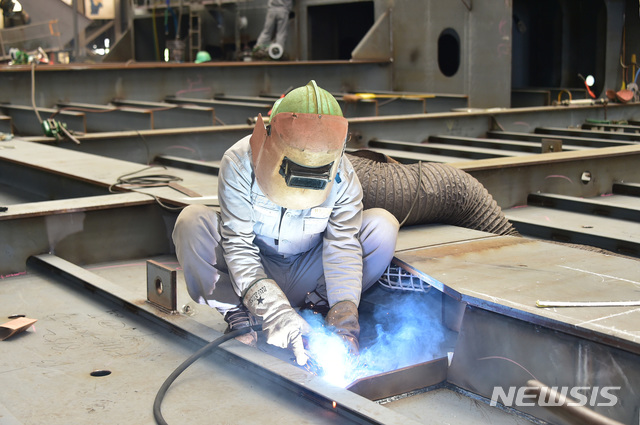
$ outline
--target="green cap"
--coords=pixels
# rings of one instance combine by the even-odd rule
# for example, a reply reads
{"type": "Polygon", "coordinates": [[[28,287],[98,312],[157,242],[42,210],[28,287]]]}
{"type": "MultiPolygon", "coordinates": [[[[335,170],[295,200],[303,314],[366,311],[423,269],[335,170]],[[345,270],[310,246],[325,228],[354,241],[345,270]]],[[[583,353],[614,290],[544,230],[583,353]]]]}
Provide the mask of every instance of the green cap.
{"type": "Polygon", "coordinates": [[[319,87],[313,79],[306,85],[295,89],[291,91],[284,97],[276,101],[272,109],[271,116],[272,117],[281,112],[304,113],[310,113],[322,115],[331,115],[344,116],[336,99],[327,91],[319,87]]]}

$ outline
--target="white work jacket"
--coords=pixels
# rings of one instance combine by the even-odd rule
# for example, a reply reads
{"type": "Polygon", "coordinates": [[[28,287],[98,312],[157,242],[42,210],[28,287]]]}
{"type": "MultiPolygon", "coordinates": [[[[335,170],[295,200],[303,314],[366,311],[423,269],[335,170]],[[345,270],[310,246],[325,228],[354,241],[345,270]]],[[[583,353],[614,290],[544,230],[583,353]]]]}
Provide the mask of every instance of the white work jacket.
{"type": "MultiPolygon", "coordinates": [[[[358,237],[362,222],[362,186],[349,160],[343,156],[330,194],[325,202],[313,208],[302,210],[294,210],[282,208],[269,200],[258,187],[253,170],[249,135],[239,141],[226,151],[222,159],[218,179],[218,191],[221,221],[220,225],[221,243],[230,275],[236,291],[241,298],[249,286],[256,281],[267,277],[261,262],[261,256],[269,256],[270,260],[283,259],[309,251],[318,244],[322,244],[323,265],[328,297],[330,305],[346,300],[352,301],[358,306],[362,289],[362,249],[358,237]]],[[[277,282],[278,276],[270,276],[277,282]]]]}

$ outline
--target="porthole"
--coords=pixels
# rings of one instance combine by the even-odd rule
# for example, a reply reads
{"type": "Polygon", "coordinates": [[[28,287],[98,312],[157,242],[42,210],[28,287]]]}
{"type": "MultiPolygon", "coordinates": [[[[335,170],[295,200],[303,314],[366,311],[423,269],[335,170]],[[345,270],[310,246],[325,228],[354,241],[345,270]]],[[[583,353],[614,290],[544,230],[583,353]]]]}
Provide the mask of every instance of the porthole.
{"type": "Polygon", "coordinates": [[[438,39],[438,65],[440,70],[445,76],[450,77],[456,74],[460,65],[460,39],[456,31],[448,27],[447,29],[443,30],[438,39]]]}

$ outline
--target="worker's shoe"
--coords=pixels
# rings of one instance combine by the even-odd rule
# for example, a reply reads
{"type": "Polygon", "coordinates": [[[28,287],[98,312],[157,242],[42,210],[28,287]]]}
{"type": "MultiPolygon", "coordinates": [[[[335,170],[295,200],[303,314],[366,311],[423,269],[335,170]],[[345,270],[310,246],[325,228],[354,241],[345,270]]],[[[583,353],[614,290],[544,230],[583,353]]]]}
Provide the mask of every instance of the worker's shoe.
{"type": "MultiPolygon", "coordinates": [[[[257,320],[247,309],[244,305],[241,304],[237,307],[224,313],[224,319],[228,326],[224,333],[226,334],[233,331],[253,326],[253,325],[257,324],[257,320]]],[[[247,333],[235,337],[236,340],[250,346],[256,347],[258,337],[256,332],[252,329],[247,333]]]]}
{"type": "Polygon", "coordinates": [[[323,317],[326,317],[330,309],[330,307],[327,299],[323,297],[316,291],[311,291],[305,298],[305,304],[299,309],[304,310],[311,310],[315,314],[319,314],[323,317]]]}
{"type": "Polygon", "coordinates": [[[266,46],[255,46],[252,50],[251,54],[253,58],[258,59],[267,59],[269,56],[268,51],[266,46]]]}

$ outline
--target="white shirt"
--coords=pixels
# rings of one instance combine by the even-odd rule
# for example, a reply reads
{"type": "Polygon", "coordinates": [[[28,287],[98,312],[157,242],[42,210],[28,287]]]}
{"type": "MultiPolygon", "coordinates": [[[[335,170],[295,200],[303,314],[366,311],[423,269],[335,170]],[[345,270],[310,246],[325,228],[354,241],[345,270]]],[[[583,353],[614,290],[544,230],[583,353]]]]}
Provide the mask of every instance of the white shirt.
{"type": "Polygon", "coordinates": [[[261,256],[268,256],[272,259],[285,258],[303,253],[323,243],[322,255],[329,305],[348,299],[358,305],[362,288],[362,248],[357,237],[362,224],[362,187],[350,162],[343,154],[336,178],[326,201],[316,207],[303,210],[293,210],[282,208],[269,200],[258,187],[253,171],[249,135],[232,146],[223,156],[218,177],[219,185],[218,190],[221,218],[220,232],[227,265],[237,293],[241,296],[252,283],[267,276],[261,264],[261,256]]]}

